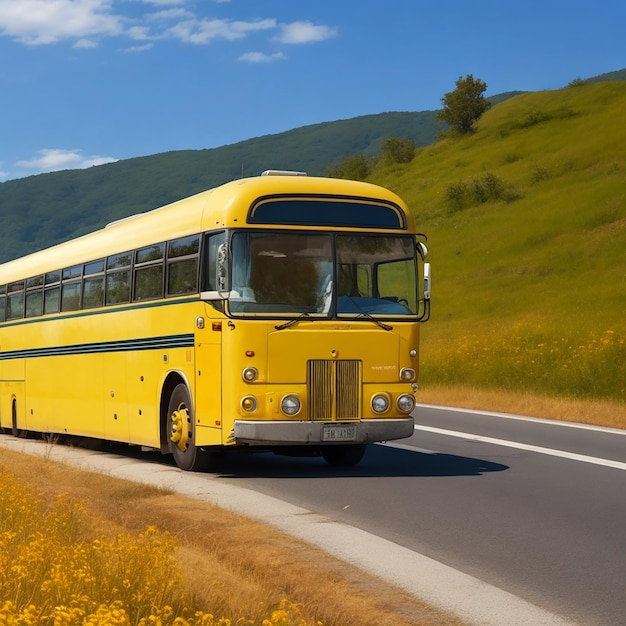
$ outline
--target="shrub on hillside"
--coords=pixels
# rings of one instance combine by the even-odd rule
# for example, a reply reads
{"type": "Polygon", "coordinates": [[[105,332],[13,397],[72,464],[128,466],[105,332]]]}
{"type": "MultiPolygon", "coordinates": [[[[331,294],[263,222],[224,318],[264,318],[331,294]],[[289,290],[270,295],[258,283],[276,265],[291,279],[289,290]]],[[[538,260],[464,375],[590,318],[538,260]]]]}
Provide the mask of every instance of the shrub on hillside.
{"type": "Polygon", "coordinates": [[[469,182],[459,181],[449,184],[446,190],[446,200],[452,212],[479,205],[491,201],[498,201],[513,202],[521,197],[520,193],[493,173],[488,172],[481,176],[474,178],[469,182]]]}
{"type": "Polygon", "coordinates": [[[381,146],[382,150],[381,154],[381,158],[383,162],[392,164],[397,163],[408,163],[412,161],[415,155],[416,147],[413,140],[396,137],[388,137],[383,140],[381,146]]]}
{"type": "Polygon", "coordinates": [[[361,154],[342,158],[339,163],[328,168],[327,174],[330,177],[364,181],[369,175],[373,168],[373,160],[365,155],[361,154]]]}

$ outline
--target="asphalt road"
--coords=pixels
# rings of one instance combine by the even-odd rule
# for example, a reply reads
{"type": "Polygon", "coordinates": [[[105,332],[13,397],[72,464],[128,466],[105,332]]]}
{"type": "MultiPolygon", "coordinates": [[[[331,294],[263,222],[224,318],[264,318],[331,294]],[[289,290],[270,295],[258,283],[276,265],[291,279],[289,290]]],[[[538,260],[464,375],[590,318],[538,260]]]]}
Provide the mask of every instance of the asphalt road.
{"type": "Polygon", "coordinates": [[[269,455],[227,461],[220,469],[220,479],[264,493],[389,540],[509,592],[547,610],[580,624],[626,624],[626,431],[587,428],[551,421],[511,418],[499,415],[420,406],[415,414],[418,423],[415,435],[398,446],[371,446],[360,466],[351,470],[332,470],[319,460],[282,458],[269,455]]]}
{"type": "Polygon", "coordinates": [[[580,425],[420,405],[416,411],[416,435],[397,444],[371,446],[358,468],[333,470],[320,459],[297,459],[269,454],[224,456],[208,474],[184,473],[155,456],[95,452],[0,436],[0,445],[118,476],[165,486],[259,519],[304,539],[381,576],[474,624],[551,624],[626,625],[626,431],[584,427],[580,425]]]}

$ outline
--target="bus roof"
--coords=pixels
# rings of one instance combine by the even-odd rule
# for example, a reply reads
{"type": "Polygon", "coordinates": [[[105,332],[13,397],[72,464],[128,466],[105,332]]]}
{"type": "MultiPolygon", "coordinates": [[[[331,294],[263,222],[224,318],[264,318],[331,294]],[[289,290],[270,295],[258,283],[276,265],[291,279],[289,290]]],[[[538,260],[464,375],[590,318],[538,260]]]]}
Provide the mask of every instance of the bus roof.
{"type": "Polygon", "coordinates": [[[301,176],[272,175],[240,179],[180,200],[160,208],[112,222],[102,229],[15,260],[0,265],[0,283],[7,283],[114,254],[189,235],[223,228],[244,227],[250,206],[260,198],[279,194],[283,196],[288,194],[323,196],[338,196],[359,199],[381,200],[396,206],[405,214],[406,232],[414,232],[414,220],[404,202],[394,193],[384,188],[368,183],[341,179],[301,176]]]}

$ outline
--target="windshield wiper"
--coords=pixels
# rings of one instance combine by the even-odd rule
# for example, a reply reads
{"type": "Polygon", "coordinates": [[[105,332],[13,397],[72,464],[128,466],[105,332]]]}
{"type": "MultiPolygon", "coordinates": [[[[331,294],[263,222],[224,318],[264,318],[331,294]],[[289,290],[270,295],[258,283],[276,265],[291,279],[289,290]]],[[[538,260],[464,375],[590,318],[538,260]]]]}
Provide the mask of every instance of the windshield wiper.
{"type": "Polygon", "coordinates": [[[365,318],[373,322],[381,328],[387,331],[392,331],[393,327],[382,322],[371,315],[371,314],[364,312],[357,314],[356,318],[365,318]]]}
{"type": "Polygon", "coordinates": [[[308,312],[302,312],[299,316],[288,321],[282,324],[276,325],[275,328],[277,330],[282,330],[292,326],[301,321],[308,318],[310,320],[316,319],[310,316],[308,312]]]}
{"type": "MultiPolygon", "coordinates": [[[[282,330],[290,327],[302,321],[313,321],[319,318],[312,317],[308,312],[303,312],[298,316],[284,323],[275,326],[275,330],[282,330]]],[[[357,315],[355,319],[364,318],[374,323],[378,326],[386,331],[392,331],[393,327],[384,323],[368,313],[362,312],[357,315]]]]}

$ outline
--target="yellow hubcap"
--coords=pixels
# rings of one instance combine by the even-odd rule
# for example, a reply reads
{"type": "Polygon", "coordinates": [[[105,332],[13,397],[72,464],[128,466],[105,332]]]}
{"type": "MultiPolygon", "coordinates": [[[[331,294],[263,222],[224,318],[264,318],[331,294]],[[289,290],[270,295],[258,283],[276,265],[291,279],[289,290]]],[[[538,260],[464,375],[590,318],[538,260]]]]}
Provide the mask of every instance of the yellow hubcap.
{"type": "Polygon", "coordinates": [[[181,403],[171,415],[171,423],[170,438],[172,442],[176,444],[179,449],[183,452],[187,450],[189,443],[191,424],[188,408],[184,403],[181,403]]]}

